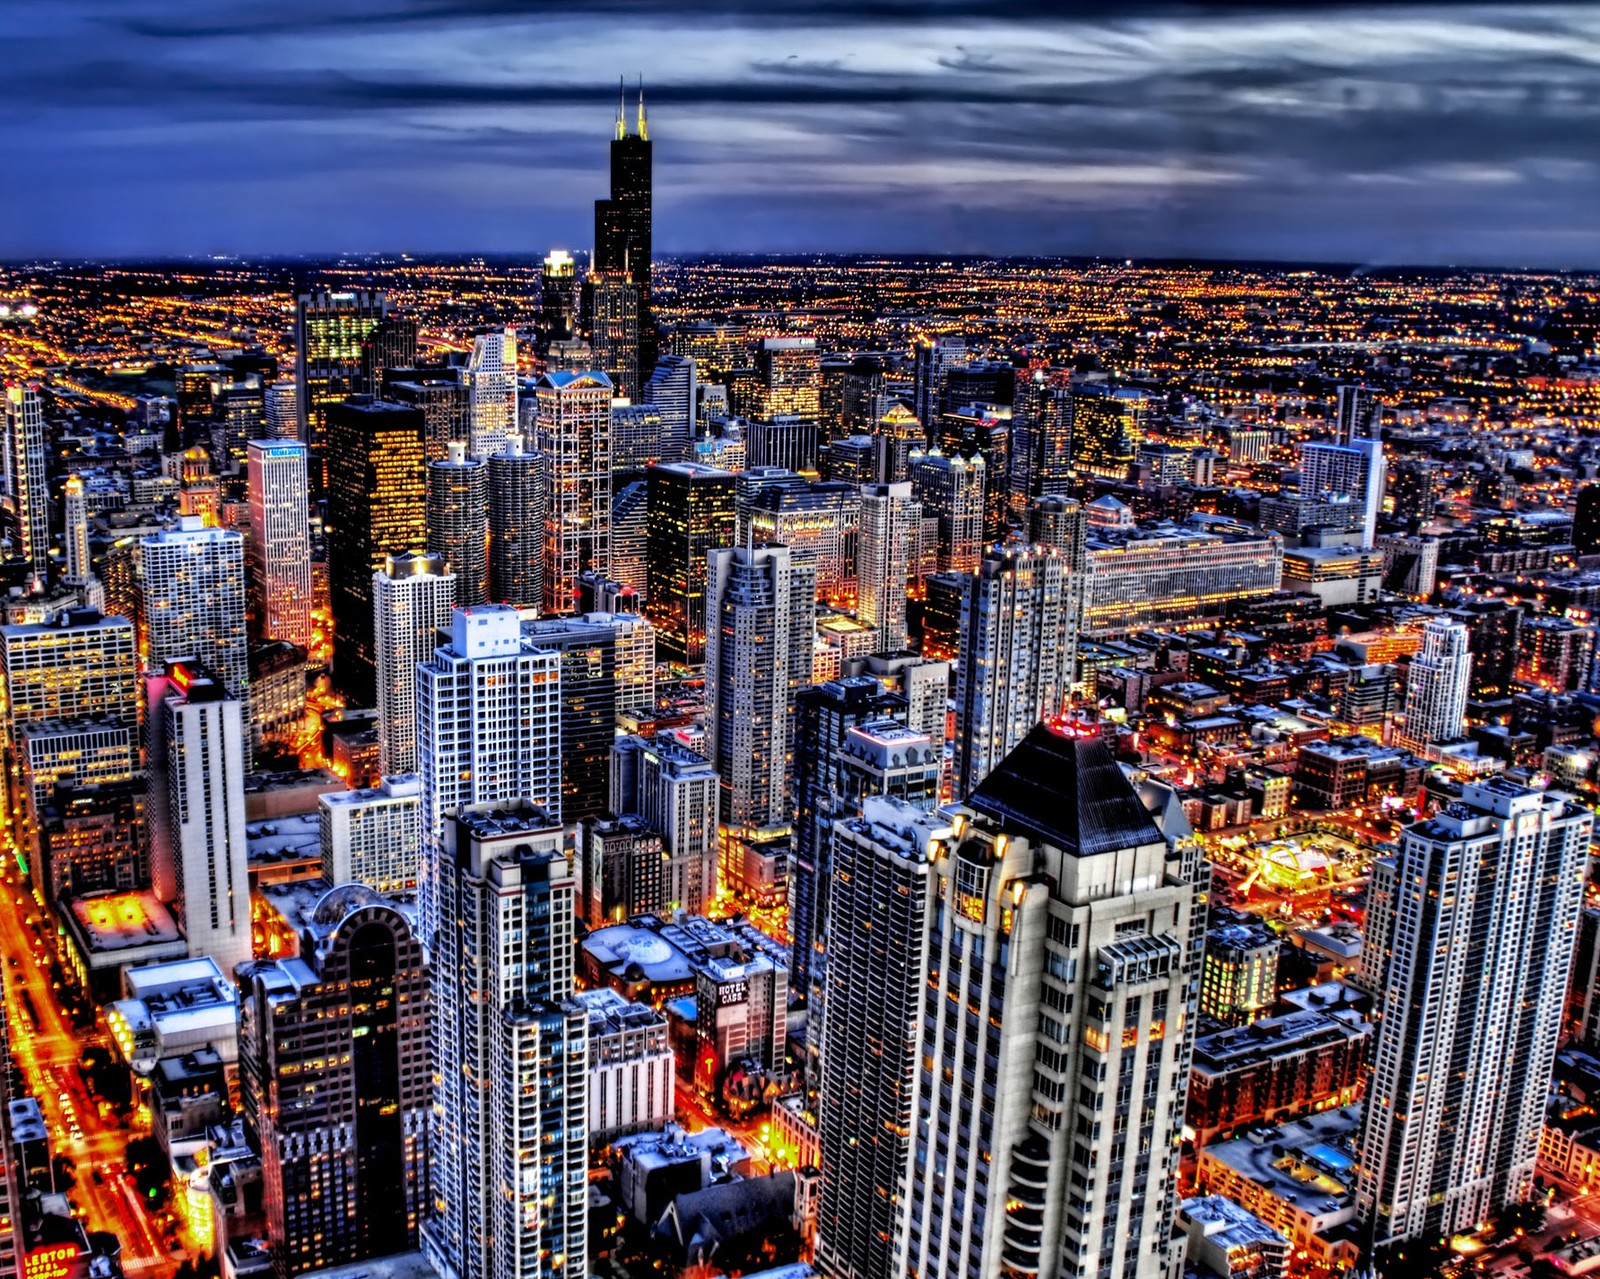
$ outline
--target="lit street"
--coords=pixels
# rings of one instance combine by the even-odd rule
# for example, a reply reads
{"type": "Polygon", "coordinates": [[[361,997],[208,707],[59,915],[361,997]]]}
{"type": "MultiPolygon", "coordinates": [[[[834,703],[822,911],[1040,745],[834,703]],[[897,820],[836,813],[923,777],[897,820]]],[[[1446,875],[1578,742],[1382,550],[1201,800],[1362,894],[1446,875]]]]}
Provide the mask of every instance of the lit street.
{"type": "Polygon", "coordinates": [[[35,931],[25,922],[28,912],[38,907],[24,894],[13,871],[0,894],[0,948],[5,964],[6,1015],[12,1049],[20,1062],[29,1091],[38,1099],[50,1132],[52,1155],[65,1155],[75,1166],[75,1185],[69,1195],[85,1216],[87,1229],[113,1232],[123,1243],[123,1271],[133,1279],[165,1275],[175,1270],[175,1259],[164,1250],[159,1233],[122,1174],[130,1132],[111,1115],[102,1116],[99,1105],[86,1091],[78,1065],[84,1043],[59,1009],[48,966],[34,949],[35,931]]]}

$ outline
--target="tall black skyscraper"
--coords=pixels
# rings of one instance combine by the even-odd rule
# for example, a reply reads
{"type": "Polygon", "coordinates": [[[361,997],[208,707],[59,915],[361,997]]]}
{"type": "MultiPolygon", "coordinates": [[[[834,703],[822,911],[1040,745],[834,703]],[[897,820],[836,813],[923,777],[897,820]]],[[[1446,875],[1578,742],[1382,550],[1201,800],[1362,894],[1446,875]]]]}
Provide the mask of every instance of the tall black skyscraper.
{"type": "Polygon", "coordinates": [[[651,302],[652,220],[652,152],[641,85],[639,92],[635,126],[630,132],[626,116],[625,95],[619,97],[615,135],[610,148],[610,198],[596,201],[593,272],[624,272],[637,287],[641,352],[637,368],[653,369],[657,352],[651,302]]]}
{"type": "Polygon", "coordinates": [[[1578,554],[1585,556],[1600,553],[1600,484],[1591,483],[1580,489],[1577,496],[1573,535],[1573,540],[1578,554]]]}
{"type": "Polygon", "coordinates": [[[334,682],[356,706],[371,706],[376,703],[375,628],[372,584],[375,571],[385,568],[386,557],[419,548],[426,540],[424,465],[426,422],[423,410],[359,395],[328,407],[325,444],[330,479],[326,507],[329,595],[333,622],[334,682]]]}

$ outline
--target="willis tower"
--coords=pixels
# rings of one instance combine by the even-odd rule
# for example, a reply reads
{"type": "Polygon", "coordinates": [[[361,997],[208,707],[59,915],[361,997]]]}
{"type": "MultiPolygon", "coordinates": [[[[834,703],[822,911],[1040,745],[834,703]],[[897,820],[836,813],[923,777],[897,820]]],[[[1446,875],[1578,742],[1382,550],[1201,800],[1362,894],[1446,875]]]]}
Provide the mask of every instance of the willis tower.
{"type": "Polygon", "coordinates": [[[625,92],[620,93],[615,135],[610,146],[610,198],[595,201],[594,272],[619,273],[636,287],[638,301],[639,369],[653,368],[657,345],[651,305],[652,197],[653,163],[642,86],[638,93],[636,124],[631,132],[626,119],[625,92]]]}

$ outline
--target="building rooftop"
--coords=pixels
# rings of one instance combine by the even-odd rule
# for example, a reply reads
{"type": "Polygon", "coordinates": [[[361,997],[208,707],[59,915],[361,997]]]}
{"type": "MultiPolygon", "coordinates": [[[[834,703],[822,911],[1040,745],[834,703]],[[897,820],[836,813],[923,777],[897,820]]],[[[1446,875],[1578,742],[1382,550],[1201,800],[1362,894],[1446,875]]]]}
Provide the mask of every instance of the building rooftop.
{"type": "Polygon", "coordinates": [[[182,941],[183,934],[169,909],[149,890],[79,897],[70,901],[70,910],[89,949],[96,952],[108,952],[182,941]]]}
{"type": "Polygon", "coordinates": [[[967,806],[1005,825],[1017,826],[1032,836],[1074,855],[1085,856],[1163,842],[1162,834],[1100,737],[1069,734],[1041,724],[1035,727],[966,800],[967,806]]]}
{"type": "Polygon", "coordinates": [[[575,993],[572,1000],[588,1009],[591,1041],[600,1036],[617,1034],[646,1027],[665,1024],[666,1019],[663,1013],[648,1005],[628,1000],[618,992],[607,986],[596,990],[575,993]]]}
{"type": "Polygon", "coordinates": [[[1182,1200],[1181,1217],[1199,1226],[1202,1234],[1224,1248],[1249,1247],[1263,1244],[1287,1247],[1287,1241],[1281,1233],[1261,1220],[1248,1210],[1223,1196],[1211,1195],[1182,1200]]]}
{"type": "Polygon", "coordinates": [[[1196,1072],[1207,1075],[1221,1074],[1244,1069],[1275,1058],[1313,1049],[1334,1040],[1353,1040],[1371,1035],[1373,1027],[1356,1012],[1347,1009],[1341,1011],[1303,1010],[1258,1019],[1246,1026],[1235,1027],[1199,1037],[1195,1041],[1193,1063],[1196,1072]]]}
{"type": "Polygon", "coordinates": [[[1359,1133],[1361,1106],[1357,1104],[1308,1116],[1295,1122],[1254,1128],[1246,1136],[1206,1145],[1201,1160],[1215,1160],[1269,1191],[1272,1195],[1313,1216],[1333,1219],[1325,1224],[1335,1225],[1353,1213],[1357,1158],[1354,1144],[1359,1133]]]}

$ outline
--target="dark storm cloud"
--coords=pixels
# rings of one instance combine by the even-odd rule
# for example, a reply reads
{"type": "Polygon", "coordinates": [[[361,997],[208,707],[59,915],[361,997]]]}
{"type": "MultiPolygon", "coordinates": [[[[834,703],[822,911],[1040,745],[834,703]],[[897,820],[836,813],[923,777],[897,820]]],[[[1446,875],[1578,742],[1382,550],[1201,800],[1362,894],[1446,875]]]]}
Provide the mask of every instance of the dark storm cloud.
{"type": "Polygon", "coordinates": [[[585,245],[589,202],[600,192],[615,72],[644,70],[657,145],[658,243],[667,249],[802,249],[1239,254],[1320,258],[1600,262],[1600,235],[1590,214],[1600,196],[1600,25],[1589,7],[1479,8],[1442,3],[1401,5],[901,2],[897,0],[677,0],[673,4],[575,0],[558,8],[492,0],[339,0],[252,5],[64,0],[0,15],[0,35],[17,54],[0,94],[11,127],[0,135],[0,165],[29,177],[0,208],[0,252],[288,251],[339,248],[538,250],[555,241],[585,245]]]}

